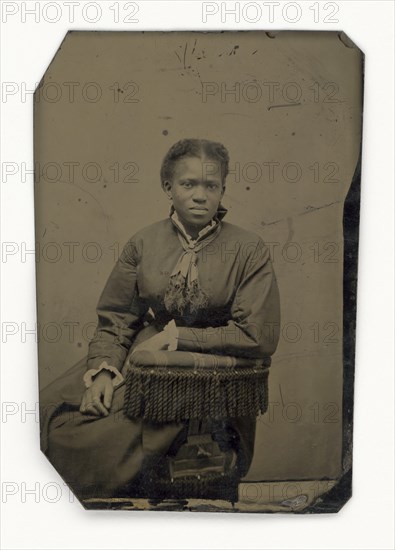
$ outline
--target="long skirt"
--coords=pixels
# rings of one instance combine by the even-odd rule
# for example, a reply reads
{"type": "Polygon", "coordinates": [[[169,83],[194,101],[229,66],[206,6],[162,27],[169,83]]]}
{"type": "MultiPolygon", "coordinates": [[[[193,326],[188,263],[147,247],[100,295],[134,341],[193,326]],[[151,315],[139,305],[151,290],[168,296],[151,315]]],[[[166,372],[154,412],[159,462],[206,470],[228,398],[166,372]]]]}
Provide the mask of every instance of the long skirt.
{"type": "MultiPolygon", "coordinates": [[[[83,376],[88,368],[86,355],[63,375],[40,392],[40,412],[41,448],[62,477],[79,498],[128,496],[142,475],[157,468],[170,452],[174,453],[186,440],[188,433],[188,421],[159,423],[140,418],[129,419],[123,412],[125,388],[125,382],[115,389],[109,415],[105,417],[79,413],[79,409],[85,388],[83,381],[83,376]]],[[[233,449],[237,457],[237,466],[240,477],[246,474],[252,459],[254,445],[256,418],[248,416],[215,423],[215,437],[222,451],[233,449]]],[[[138,343],[136,339],[130,351],[138,343]]],[[[138,338],[139,342],[146,338],[138,338]]]]}

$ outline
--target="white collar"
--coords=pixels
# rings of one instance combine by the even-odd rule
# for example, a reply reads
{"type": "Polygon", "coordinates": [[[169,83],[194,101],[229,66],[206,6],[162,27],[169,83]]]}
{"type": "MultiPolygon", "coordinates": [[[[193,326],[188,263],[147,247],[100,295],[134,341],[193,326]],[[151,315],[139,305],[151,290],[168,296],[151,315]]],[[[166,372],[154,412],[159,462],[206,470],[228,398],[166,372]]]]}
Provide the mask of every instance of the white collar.
{"type": "Polygon", "coordinates": [[[173,214],[171,216],[174,221],[188,242],[189,243],[195,243],[197,239],[209,232],[217,223],[214,219],[211,220],[209,224],[204,227],[200,230],[196,239],[193,239],[187,232],[184,225],[182,223],[176,211],[174,210],[173,214]]]}

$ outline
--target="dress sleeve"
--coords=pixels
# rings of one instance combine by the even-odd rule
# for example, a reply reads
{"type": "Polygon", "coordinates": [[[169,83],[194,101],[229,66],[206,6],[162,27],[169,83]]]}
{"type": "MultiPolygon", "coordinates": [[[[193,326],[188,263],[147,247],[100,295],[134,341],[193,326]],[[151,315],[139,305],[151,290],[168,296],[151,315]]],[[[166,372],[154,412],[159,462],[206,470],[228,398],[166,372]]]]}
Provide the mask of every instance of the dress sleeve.
{"type": "Polygon", "coordinates": [[[111,373],[112,377],[112,383],[114,388],[118,387],[124,380],[124,378],[117,368],[110,365],[105,361],[103,361],[100,366],[96,369],[88,369],[83,377],[83,380],[87,389],[91,386],[96,375],[105,370],[111,373]]]}
{"type": "Polygon", "coordinates": [[[87,369],[98,369],[104,361],[116,369],[121,370],[135,335],[142,326],[142,320],[149,307],[139,299],[137,287],[137,272],[139,260],[139,253],[136,244],[132,238],[125,245],[109,277],[99,300],[97,307],[98,322],[95,334],[89,345],[87,363],[87,369]]]}
{"type": "Polygon", "coordinates": [[[268,249],[260,239],[256,246],[248,256],[241,278],[235,293],[231,308],[231,319],[223,326],[202,328],[184,327],[178,327],[178,350],[193,351],[253,358],[261,358],[271,356],[275,351],[279,340],[280,312],[279,292],[268,249]]]}

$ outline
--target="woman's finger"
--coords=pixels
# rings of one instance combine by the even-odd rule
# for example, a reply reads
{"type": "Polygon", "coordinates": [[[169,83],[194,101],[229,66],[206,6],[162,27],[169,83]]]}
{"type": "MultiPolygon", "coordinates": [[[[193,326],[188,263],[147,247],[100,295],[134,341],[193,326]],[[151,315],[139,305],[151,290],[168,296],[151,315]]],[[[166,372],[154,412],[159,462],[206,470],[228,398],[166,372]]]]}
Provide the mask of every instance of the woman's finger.
{"type": "Polygon", "coordinates": [[[92,388],[88,388],[84,394],[80,408],[80,412],[84,414],[93,414],[97,416],[101,416],[107,412],[101,403],[100,398],[100,394],[97,392],[93,392],[92,388]]]}
{"type": "Polygon", "coordinates": [[[107,410],[101,401],[100,398],[96,397],[93,401],[92,404],[98,411],[100,415],[107,416],[108,416],[108,412],[107,410]]]}
{"type": "Polygon", "coordinates": [[[85,414],[91,414],[95,416],[101,416],[101,415],[93,404],[93,403],[91,404],[87,404],[85,408],[85,414]]]}
{"type": "Polygon", "coordinates": [[[102,404],[100,398],[91,394],[89,401],[87,398],[86,403],[86,410],[92,411],[93,409],[94,413],[94,414],[102,416],[102,415],[107,414],[107,411],[102,404]]]}
{"type": "Polygon", "coordinates": [[[87,410],[86,409],[89,402],[89,399],[87,398],[88,394],[88,391],[85,391],[82,398],[80,407],[80,411],[82,414],[86,414],[87,410]]]}
{"type": "Polygon", "coordinates": [[[111,382],[107,383],[104,390],[104,400],[103,398],[104,406],[108,409],[110,409],[112,401],[113,394],[114,390],[113,386],[111,382]]]}
{"type": "Polygon", "coordinates": [[[83,414],[91,414],[96,416],[101,415],[99,411],[95,406],[93,402],[92,392],[90,387],[84,394],[82,400],[81,404],[80,411],[83,414]]]}

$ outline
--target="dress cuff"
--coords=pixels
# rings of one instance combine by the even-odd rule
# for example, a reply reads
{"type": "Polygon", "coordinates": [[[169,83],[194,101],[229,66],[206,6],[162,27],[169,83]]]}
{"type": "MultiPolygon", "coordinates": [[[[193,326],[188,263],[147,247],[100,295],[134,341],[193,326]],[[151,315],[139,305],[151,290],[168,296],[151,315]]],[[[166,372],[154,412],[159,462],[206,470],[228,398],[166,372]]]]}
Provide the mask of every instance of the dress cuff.
{"type": "Polygon", "coordinates": [[[175,323],[174,319],[173,318],[163,329],[163,330],[166,334],[169,345],[167,350],[170,351],[176,351],[178,346],[178,341],[179,331],[175,323]]]}
{"type": "Polygon", "coordinates": [[[124,380],[123,376],[118,370],[118,369],[110,365],[104,360],[97,369],[91,369],[86,372],[83,378],[86,388],[88,388],[93,384],[93,379],[100,371],[104,370],[108,370],[114,375],[112,379],[112,383],[114,388],[118,387],[124,380]]]}

